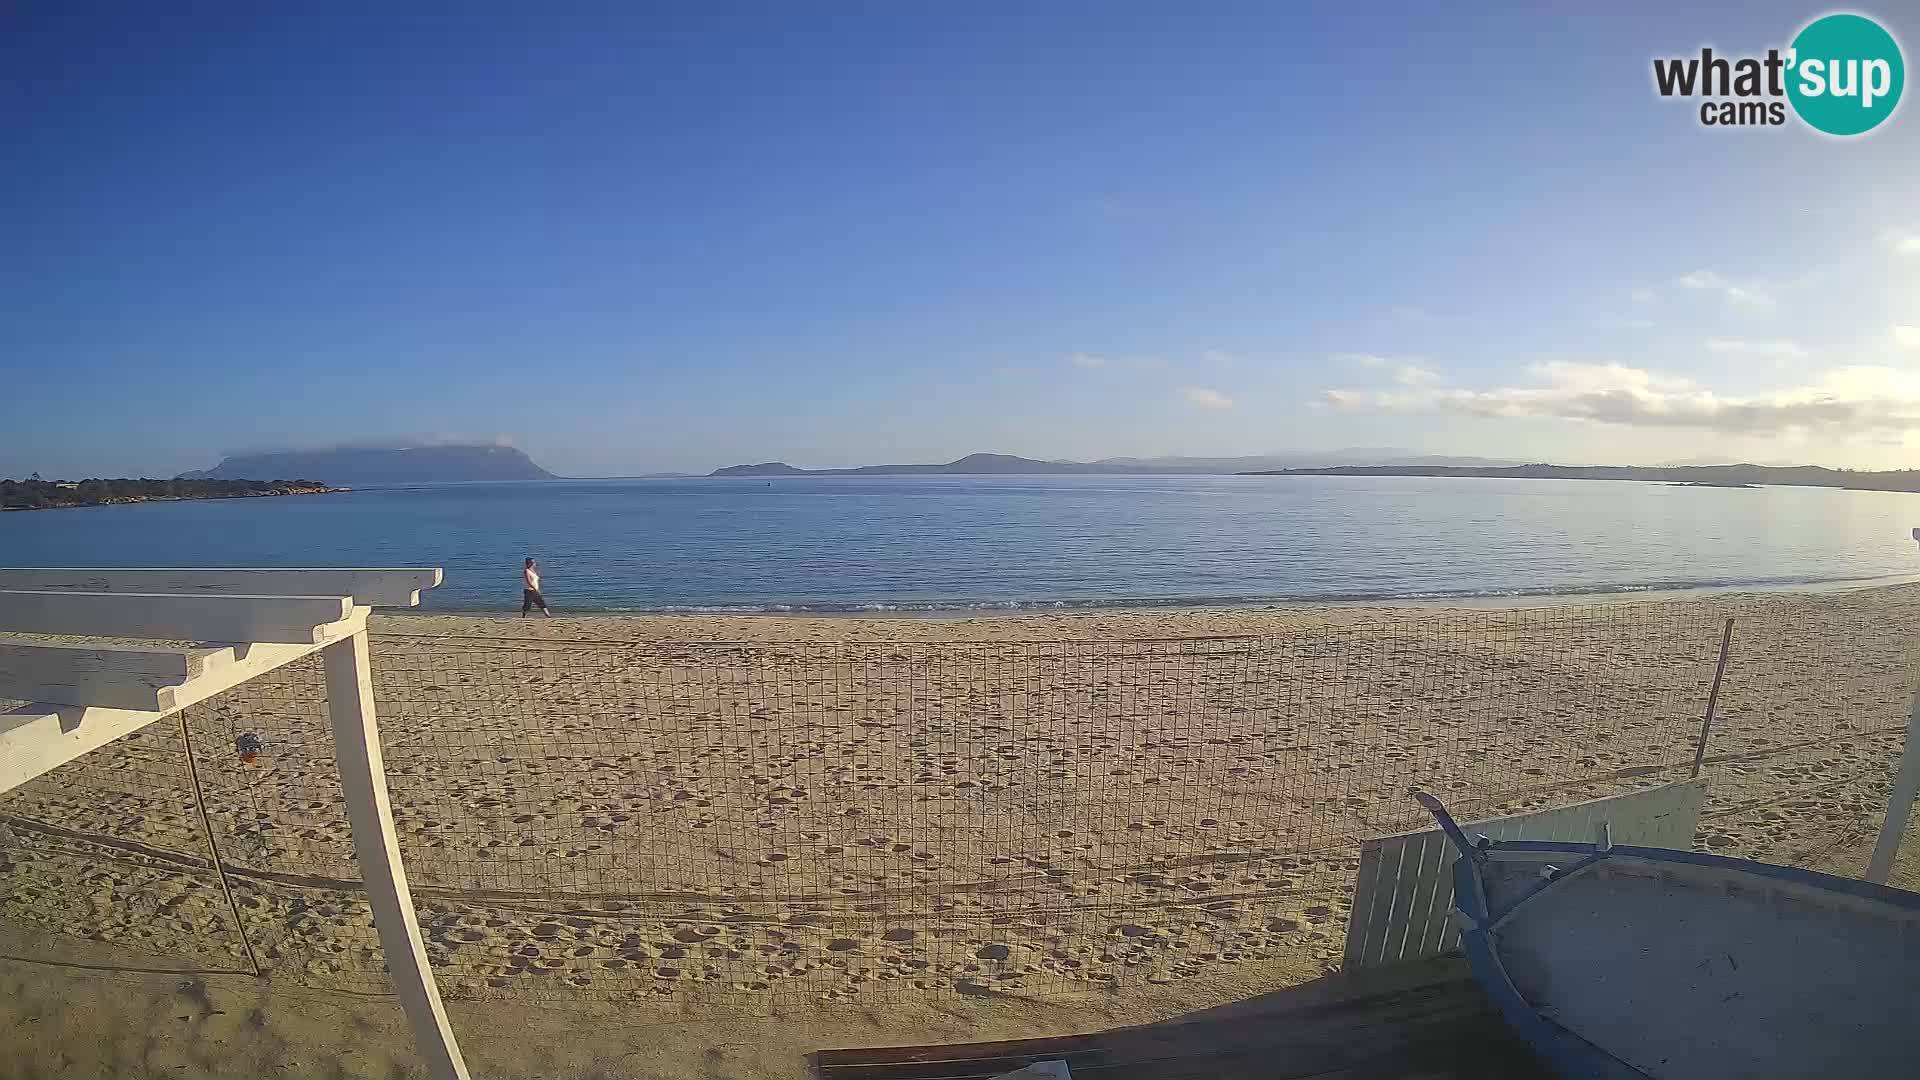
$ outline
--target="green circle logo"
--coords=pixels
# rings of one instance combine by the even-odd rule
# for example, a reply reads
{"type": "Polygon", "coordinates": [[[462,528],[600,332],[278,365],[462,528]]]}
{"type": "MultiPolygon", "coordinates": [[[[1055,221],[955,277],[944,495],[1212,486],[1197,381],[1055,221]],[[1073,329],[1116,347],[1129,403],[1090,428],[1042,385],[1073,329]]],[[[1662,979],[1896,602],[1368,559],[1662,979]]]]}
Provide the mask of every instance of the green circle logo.
{"type": "Polygon", "coordinates": [[[1794,38],[1789,55],[1788,97],[1796,113],[1813,128],[1831,135],[1848,136],[1865,133],[1882,123],[1897,107],[1904,85],[1904,66],[1900,49],[1891,34],[1871,19],[1856,14],[1832,14],[1811,22],[1794,38]]]}

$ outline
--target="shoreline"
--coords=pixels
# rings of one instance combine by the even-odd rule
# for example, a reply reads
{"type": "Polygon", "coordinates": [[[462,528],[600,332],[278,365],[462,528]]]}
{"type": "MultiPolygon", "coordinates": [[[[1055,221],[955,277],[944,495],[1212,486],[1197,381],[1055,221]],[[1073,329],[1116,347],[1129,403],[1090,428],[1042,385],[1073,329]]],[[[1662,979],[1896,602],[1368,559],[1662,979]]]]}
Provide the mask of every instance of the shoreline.
{"type": "MultiPolygon", "coordinates": [[[[962,607],[836,608],[701,608],[556,610],[552,618],[528,616],[528,622],[597,619],[642,620],[804,620],[931,623],[1032,620],[1119,615],[1142,617],[1208,614],[1305,614],[1318,611],[1393,610],[1435,610],[1502,611],[1700,599],[1860,593],[1920,585],[1920,572],[1909,574],[1765,585],[1747,584],[1556,593],[1552,592],[1475,596],[1265,599],[1232,602],[1201,599],[1152,603],[1119,601],[1112,604],[1072,601],[1050,606],[1048,601],[1016,602],[1000,606],[962,607]]],[[[383,621],[439,618],[510,620],[522,618],[511,605],[495,609],[398,609],[378,612],[383,621]]]]}
{"type": "Polygon", "coordinates": [[[90,509],[158,503],[205,501],[228,501],[232,500],[316,495],[342,494],[354,490],[347,487],[305,487],[287,490],[239,491],[221,494],[136,496],[114,497],[92,502],[56,503],[42,506],[0,505],[0,513],[90,509]]]}

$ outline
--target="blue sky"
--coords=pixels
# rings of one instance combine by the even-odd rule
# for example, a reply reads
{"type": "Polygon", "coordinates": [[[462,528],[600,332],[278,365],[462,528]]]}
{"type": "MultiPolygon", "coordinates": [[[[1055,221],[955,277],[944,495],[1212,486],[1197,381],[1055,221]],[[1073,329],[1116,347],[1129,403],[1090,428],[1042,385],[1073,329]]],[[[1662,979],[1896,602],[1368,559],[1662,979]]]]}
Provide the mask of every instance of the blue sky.
{"type": "MultiPolygon", "coordinates": [[[[934,6],[707,7],[701,15],[638,14],[632,5],[434,6],[406,16],[187,7],[8,4],[0,16],[0,364],[15,402],[0,433],[0,474],[172,474],[241,449],[387,440],[506,438],[564,474],[623,474],[776,459],[812,466],[945,459],[976,450],[1075,458],[1371,445],[1568,461],[1652,461],[1701,457],[1920,466],[1920,125],[1911,102],[1871,136],[1836,141],[1799,126],[1714,131],[1650,87],[1654,55],[1765,52],[1825,8],[1768,4],[1485,7],[1069,4],[934,6]]],[[[1873,13],[1913,50],[1920,20],[1890,8],[1873,13]]]]}

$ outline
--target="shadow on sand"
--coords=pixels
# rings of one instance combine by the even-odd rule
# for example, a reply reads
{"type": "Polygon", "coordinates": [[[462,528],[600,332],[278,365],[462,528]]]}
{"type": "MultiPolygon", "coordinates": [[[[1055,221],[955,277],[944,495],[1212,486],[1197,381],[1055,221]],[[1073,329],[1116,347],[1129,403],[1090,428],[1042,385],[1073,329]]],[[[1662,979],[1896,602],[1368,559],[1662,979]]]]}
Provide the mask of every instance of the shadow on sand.
{"type": "Polygon", "coordinates": [[[1204,1078],[1277,1080],[1312,1077],[1479,1078],[1492,1077],[1550,1080],[1551,1074],[1508,1029],[1474,983],[1463,960],[1449,957],[1351,977],[1334,973],[1296,987],[1138,1027],[1055,1038],[937,1046],[821,1050],[810,1056],[811,1074],[823,1080],[965,1080],[994,1077],[1039,1061],[1066,1060],[1074,1076],[1112,1080],[1180,1080],[1204,1078]]]}

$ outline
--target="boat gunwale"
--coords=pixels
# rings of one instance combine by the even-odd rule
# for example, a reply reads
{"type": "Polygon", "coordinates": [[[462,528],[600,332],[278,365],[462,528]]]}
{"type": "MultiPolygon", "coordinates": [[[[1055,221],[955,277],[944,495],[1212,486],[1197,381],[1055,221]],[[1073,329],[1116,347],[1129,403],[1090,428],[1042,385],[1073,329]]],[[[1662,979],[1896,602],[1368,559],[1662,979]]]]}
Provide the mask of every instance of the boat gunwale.
{"type": "Polygon", "coordinates": [[[1461,943],[1475,977],[1510,1026],[1563,1076],[1632,1077],[1647,1075],[1607,1050],[1544,1016],[1514,985],[1499,952],[1495,932],[1544,889],[1538,889],[1505,908],[1497,920],[1489,915],[1482,865],[1503,855],[1580,856],[1601,872],[1615,859],[1653,867],[1657,878],[1660,864],[1719,871],[1887,906],[1920,917],[1920,893],[1815,871],[1697,852],[1670,849],[1557,841],[1483,841],[1483,846],[1469,847],[1454,864],[1456,908],[1461,925],[1461,943]]]}

